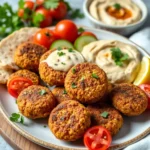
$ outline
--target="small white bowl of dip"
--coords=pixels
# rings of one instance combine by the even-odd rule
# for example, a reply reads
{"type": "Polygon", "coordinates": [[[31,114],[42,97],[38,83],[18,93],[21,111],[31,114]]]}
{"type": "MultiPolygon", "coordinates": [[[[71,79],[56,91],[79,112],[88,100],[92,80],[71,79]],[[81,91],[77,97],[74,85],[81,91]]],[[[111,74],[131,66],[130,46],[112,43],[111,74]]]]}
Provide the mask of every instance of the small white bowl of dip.
{"type": "MultiPolygon", "coordinates": [[[[131,34],[141,27],[145,22],[147,18],[148,14],[148,12],[147,8],[145,4],[142,0],[132,0],[130,1],[134,3],[132,4],[134,4],[140,9],[141,15],[140,19],[135,22],[131,23],[131,22],[128,24],[116,24],[116,25],[111,23],[111,20],[109,25],[109,23],[106,23],[99,19],[99,20],[93,17],[89,11],[90,6],[93,1],[108,1],[106,0],[85,0],[83,6],[83,10],[85,14],[85,15],[89,20],[94,27],[104,29],[121,34],[121,35],[125,35],[126,36],[131,34]]],[[[110,18],[114,18],[112,17],[110,16],[110,18]]],[[[104,10],[103,13],[105,13],[104,10]]],[[[131,0],[126,0],[129,1],[131,0]]],[[[95,9],[94,11],[96,12],[95,9]]],[[[114,0],[110,0],[112,1],[114,0]]]]}

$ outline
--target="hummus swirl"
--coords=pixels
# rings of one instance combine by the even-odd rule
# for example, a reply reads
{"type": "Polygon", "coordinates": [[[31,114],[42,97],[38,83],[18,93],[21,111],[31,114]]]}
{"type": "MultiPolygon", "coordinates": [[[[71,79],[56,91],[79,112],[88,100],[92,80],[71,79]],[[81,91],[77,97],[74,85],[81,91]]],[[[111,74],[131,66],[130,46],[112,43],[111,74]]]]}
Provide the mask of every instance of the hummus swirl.
{"type": "Polygon", "coordinates": [[[133,1],[129,0],[94,0],[89,7],[89,11],[92,17],[94,17],[96,19],[101,21],[106,24],[111,25],[115,25],[117,26],[122,25],[126,26],[127,25],[132,24],[139,21],[141,18],[142,14],[140,9],[133,1]],[[127,10],[127,12],[131,12],[131,17],[124,19],[116,18],[110,15],[107,11],[107,10],[109,7],[113,7],[115,4],[119,4],[123,9],[122,9],[121,13],[125,10],[127,10]]]}
{"type": "Polygon", "coordinates": [[[106,72],[108,79],[111,83],[118,83],[127,82],[131,83],[135,78],[139,70],[140,62],[140,54],[137,49],[133,46],[128,44],[123,43],[119,41],[101,40],[99,41],[93,42],[85,46],[84,47],[82,53],[86,60],[86,61],[90,62],[95,63],[106,72]],[[129,57],[127,61],[123,63],[123,66],[119,66],[117,65],[112,57],[111,49],[116,47],[120,49],[122,53],[124,53],[128,54],[129,57]]]}
{"type": "Polygon", "coordinates": [[[55,70],[67,72],[71,67],[79,63],[81,63],[85,61],[83,56],[78,51],[70,49],[62,49],[60,50],[56,50],[51,53],[48,57],[46,57],[48,58],[40,63],[45,62],[49,65],[47,66],[49,66],[53,68],[55,70]]]}

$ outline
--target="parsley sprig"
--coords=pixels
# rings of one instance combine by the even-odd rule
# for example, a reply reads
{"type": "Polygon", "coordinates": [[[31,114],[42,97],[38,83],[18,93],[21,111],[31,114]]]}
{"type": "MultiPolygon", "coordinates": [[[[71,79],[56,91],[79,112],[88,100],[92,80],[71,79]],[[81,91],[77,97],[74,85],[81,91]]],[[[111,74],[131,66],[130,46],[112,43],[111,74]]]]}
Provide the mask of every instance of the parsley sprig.
{"type": "Polygon", "coordinates": [[[109,114],[107,111],[105,111],[99,115],[102,116],[104,118],[108,118],[109,114]]]}
{"type": "Polygon", "coordinates": [[[113,6],[114,8],[118,10],[121,9],[121,5],[119,3],[115,3],[113,6]]]}
{"type": "Polygon", "coordinates": [[[21,114],[17,113],[12,113],[11,117],[10,118],[11,121],[14,122],[24,124],[24,118],[21,114]]]}
{"type": "Polygon", "coordinates": [[[112,50],[111,51],[112,57],[114,60],[116,64],[117,65],[121,67],[123,66],[123,62],[129,59],[129,55],[125,53],[124,53],[119,49],[121,48],[115,47],[110,49],[112,50]]]}

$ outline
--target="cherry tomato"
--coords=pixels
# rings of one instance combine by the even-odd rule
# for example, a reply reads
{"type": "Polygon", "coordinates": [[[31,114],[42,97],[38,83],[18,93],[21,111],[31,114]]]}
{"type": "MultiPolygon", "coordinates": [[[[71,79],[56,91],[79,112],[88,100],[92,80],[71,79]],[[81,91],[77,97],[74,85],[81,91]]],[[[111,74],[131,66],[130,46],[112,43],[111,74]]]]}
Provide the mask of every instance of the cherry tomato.
{"type": "Polygon", "coordinates": [[[76,25],[70,20],[63,20],[61,21],[56,24],[55,30],[55,34],[59,37],[66,40],[71,41],[69,42],[74,42],[75,40],[78,36],[78,30],[76,25]]]}
{"type": "Polygon", "coordinates": [[[112,140],[111,136],[108,130],[103,127],[99,126],[95,126],[87,130],[85,134],[84,135],[84,143],[87,148],[91,150],[107,150],[107,149],[110,145],[112,140]]]}
{"type": "Polygon", "coordinates": [[[43,4],[44,2],[44,0],[36,0],[36,4],[39,6],[43,4]]]}
{"type": "Polygon", "coordinates": [[[40,27],[42,28],[50,26],[52,23],[52,18],[49,14],[49,11],[46,9],[42,7],[42,8],[37,9],[35,12],[37,15],[39,13],[43,15],[44,16],[44,20],[40,23],[40,27]]]}
{"type": "Polygon", "coordinates": [[[13,78],[12,81],[11,79],[8,85],[8,91],[10,94],[11,95],[16,98],[17,98],[21,91],[28,87],[29,86],[33,85],[32,81],[30,79],[22,77],[15,77],[17,78],[13,78]]]}
{"type": "Polygon", "coordinates": [[[49,11],[51,16],[55,19],[59,20],[64,19],[67,13],[67,7],[65,3],[63,2],[59,2],[59,4],[57,8],[55,9],[50,9],[50,11],[49,11]]]}
{"type": "MultiPolygon", "coordinates": [[[[24,8],[29,8],[27,9],[33,10],[34,4],[34,2],[32,1],[25,1],[24,6],[24,8]]],[[[18,11],[18,15],[19,17],[23,17],[24,13],[24,9],[19,9],[18,11]]]]}
{"type": "Polygon", "coordinates": [[[150,84],[143,84],[139,85],[139,86],[146,94],[148,98],[148,105],[147,109],[150,109],[150,84]]]}
{"type": "Polygon", "coordinates": [[[33,42],[38,44],[42,45],[48,49],[49,49],[51,44],[56,40],[57,40],[57,37],[55,36],[53,31],[46,28],[40,30],[34,35],[33,40],[33,42]]]}
{"type": "Polygon", "coordinates": [[[91,32],[85,31],[83,32],[82,32],[80,36],[88,35],[91,36],[95,37],[97,39],[96,35],[91,32]]]}

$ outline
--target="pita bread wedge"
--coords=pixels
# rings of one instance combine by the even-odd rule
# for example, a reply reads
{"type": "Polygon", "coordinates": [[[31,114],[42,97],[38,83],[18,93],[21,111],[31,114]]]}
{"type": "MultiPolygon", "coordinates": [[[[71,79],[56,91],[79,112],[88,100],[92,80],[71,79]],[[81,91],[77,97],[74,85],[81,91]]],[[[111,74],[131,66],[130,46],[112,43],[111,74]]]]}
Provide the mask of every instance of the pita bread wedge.
{"type": "Polygon", "coordinates": [[[31,28],[25,27],[27,28],[23,28],[17,31],[16,31],[4,39],[0,42],[0,67],[3,67],[4,68],[17,70],[19,69],[18,66],[15,65],[13,58],[14,52],[18,45],[19,45],[24,42],[28,41],[39,29],[40,28],[31,28]]]}
{"type": "Polygon", "coordinates": [[[0,67],[0,84],[6,84],[9,77],[13,72],[13,70],[11,69],[7,69],[0,67]]]}

